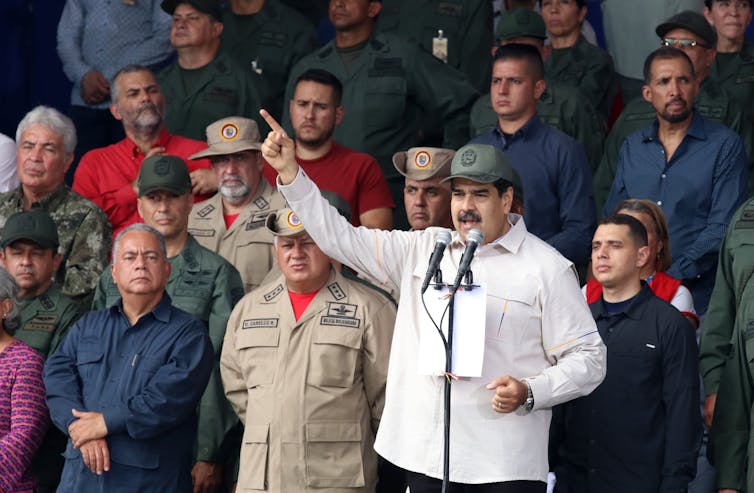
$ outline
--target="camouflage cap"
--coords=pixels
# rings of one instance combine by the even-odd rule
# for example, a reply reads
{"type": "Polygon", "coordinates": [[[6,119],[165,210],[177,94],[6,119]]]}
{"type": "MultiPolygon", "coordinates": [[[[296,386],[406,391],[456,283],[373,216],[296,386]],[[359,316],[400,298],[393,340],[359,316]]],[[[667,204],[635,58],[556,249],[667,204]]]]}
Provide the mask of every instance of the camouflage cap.
{"type": "Polygon", "coordinates": [[[717,42],[717,35],[715,31],[703,15],[695,11],[686,10],[671,17],[664,22],[657,26],[655,32],[660,38],[664,38],[667,33],[675,29],[684,29],[693,33],[700,37],[708,45],[707,48],[716,48],[717,42]]]}
{"type": "Polygon", "coordinates": [[[143,161],[138,178],[137,184],[138,188],[138,196],[141,197],[149,193],[160,190],[168,191],[178,195],[183,195],[191,191],[191,178],[187,167],[183,159],[177,156],[169,155],[156,155],[148,158],[143,161]]]}
{"type": "Polygon", "coordinates": [[[443,181],[448,181],[454,178],[463,178],[480,183],[492,183],[501,179],[505,180],[513,185],[517,196],[523,196],[523,189],[519,175],[512,167],[507,157],[494,146],[482,144],[468,144],[457,151],[451,163],[451,175],[443,181]]]}
{"type": "Polygon", "coordinates": [[[247,118],[234,116],[221,119],[209,125],[206,129],[208,148],[190,156],[189,159],[193,160],[211,156],[226,155],[248,150],[260,150],[262,144],[258,125],[254,120],[247,118]]]}
{"type": "Polygon", "coordinates": [[[290,208],[285,208],[271,212],[267,217],[265,223],[266,228],[275,236],[295,236],[306,232],[302,223],[296,214],[290,208]]]}
{"type": "Polygon", "coordinates": [[[189,4],[198,10],[211,16],[217,21],[221,21],[222,14],[219,2],[216,0],[163,0],[161,5],[162,10],[172,16],[177,6],[183,3],[189,4]]]}
{"type": "Polygon", "coordinates": [[[18,240],[28,240],[42,247],[57,250],[59,243],[59,239],[56,225],[49,214],[42,210],[32,210],[14,213],[8,218],[2,231],[2,240],[0,247],[4,248],[18,240]]]}
{"type": "Polygon", "coordinates": [[[495,31],[495,38],[499,41],[503,41],[519,37],[531,37],[543,40],[547,38],[546,26],[540,14],[530,9],[520,7],[505,13],[500,20],[495,31]]]}
{"type": "Polygon", "coordinates": [[[418,147],[404,151],[395,153],[392,158],[393,163],[396,170],[405,177],[415,180],[426,180],[432,178],[433,176],[446,177],[450,174],[450,164],[456,152],[449,149],[426,147],[418,147]]]}

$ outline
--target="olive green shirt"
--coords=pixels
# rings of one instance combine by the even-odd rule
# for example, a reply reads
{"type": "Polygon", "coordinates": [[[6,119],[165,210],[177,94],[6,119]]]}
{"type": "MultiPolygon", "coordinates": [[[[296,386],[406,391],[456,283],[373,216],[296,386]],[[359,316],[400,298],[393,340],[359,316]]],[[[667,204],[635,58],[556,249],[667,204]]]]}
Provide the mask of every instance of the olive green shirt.
{"type": "MultiPolygon", "coordinates": [[[[656,118],[656,112],[652,105],[642,98],[636,98],[627,104],[606,138],[602,159],[594,177],[595,200],[600,211],[608,196],[616,173],[620,149],[627,136],[652,124],[656,118]]],[[[754,150],[754,129],[740,104],[736,101],[715,82],[707,78],[701,84],[695,103],[695,110],[704,117],[727,126],[737,133],[742,139],[749,161],[749,193],[754,192],[754,173],[752,169],[754,150]]]]}
{"type": "MultiPolygon", "coordinates": [[[[333,42],[298,62],[289,76],[285,99],[289,100],[293,93],[296,78],[307,69],[316,68],[327,70],[340,79],[344,87],[342,102],[345,111],[341,124],[335,128],[334,138],[341,145],[372,155],[380,164],[390,184],[400,181],[402,189],[403,178],[392,165],[392,154],[422,144],[423,117],[429,113],[436,115],[444,125],[443,147],[457,149],[468,141],[469,111],[478,94],[463,74],[432,56],[414,42],[403,40],[391,34],[374,34],[348,72],[333,42]]],[[[291,131],[288,109],[284,108],[284,125],[291,131]]]]}
{"type": "MultiPolygon", "coordinates": [[[[228,455],[237,439],[234,435],[237,419],[225,397],[219,371],[219,362],[227,321],[233,308],[243,295],[243,289],[239,273],[233,266],[220,256],[198,244],[190,234],[187,243],[179,255],[169,259],[172,268],[166,290],[174,306],[187,312],[202,321],[207,328],[214,349],[215,363],[210,380],[200,402],[198,427],[196,460],[223,463],[229,459],[228,455]]],[[[112,279],[111,270],[106,270],[101,277],[95,293],[92,309],[100,310],[113,305],[120,299],[120,294],[112,279]]]]}
{"type": "Polygon", "coordinates": [[[416,40],[428,53],[433,53],[433,42],[441,29],[443,38],[447,39],[447,64],[464,73],[473,86],[480,92],[489,89],[491,70],[491,57],[487,55],[494,43],[493,30],[493,12],[492,3],[488,0],[382,0],[382,9],[377,19],[376,28],[377,32],[391,32],[403,38],[416,40]]]}
{"type": "Polygon", "coordinates": [[[745,40],[742,51],[734,53],[717,53],[710,69],[709,78],[717,83],[724,89],[743,107],[750,119],[754,122],[754,45],[749,40],[745,40]]]}
{"type": "Polygon", "coordinates": [[[754,436],[754,430],[751,425],[754,412],[754,370],[750,362],[754,360],[754,286],[752,274],[754,267],[754,199],[749,199],[733,216],[721,246],[715,285],[701,330],[700,349],[700,367],[706,395],[718,393],[708,451],[717,472],[716,488],[729,488],[741,491],[754,491],[754,457],[751,453],[754,436]]]}
{"type": "Polygon", "coordinates": [[[240,66],[220,50],[213,60],[203,67],[191,70],[182,69],[176,61],[159,74],[157,78],[167,103],[165,119],[165,126],[170,133],[202,141],[206,141],[206,127],[217,120],[231,116],[241,116],[254,119],[259,125],[263,136],[270,130],[259,114],[261,103],[259,88],[261,83],[257,74],[240,66]],[[191,82],[191,87],[187,89],[185,82],[188,78],[191,82]]]}
{"type": "Polygon", "coordinates": [[[258,13],[251,15],[235,15],[228,6],[223,12],[222,20],[224,26],[221,38],[222,42],[221,49],[227,53],[242,67],[255,73],[262,83],[258,88],[262,106],[278,118],[282,115],[283,97],[288,75],[296,62],[316,49],[318,45],[313,24],[294,9],[276,0],[266,0],[258,13]]]}
{"type": "Polygon", "coordinates": [[[23,299],[21,303],[21,313],[20,324],[14,336],[33,348],[45,359],[55,350],[74,322],[87,311],[82,305],[62,293],[60,285],[54,283],[42,294],[35,297],[23,299]]]}
{"type": "MultiPolygon", "coordinates": [[[[605,135],[601,121],[596,111],[585,97],[576,89],[569,86],[556,85],[548,88],[537,103],[537,113],[542,121],[562,131],[580,143],[586,152],[592,172],[596,169],[601,159],[605,135]]],[[[487,133],[498,126],[498,117],[492,107],[489,93],[480,97],[472,107],[470,119],[471,138],[487,133]]]]}
{"type": "Polygon", "coordinates": [[[581,34],[575,45],[569,48],[553,49],[544,64],[546,83],[552,85],[566,85],[579,89],[597,110],[602,118],[606,121],[613,101],[618,91],[618,86],[612,60],[609,54],[603,50],[589,43],[581,34]]]}
{"type": "MultiPolygon", "coordinates": [[[[54,277],[57,282],[61,283],[63,293],[86,306],[90,303],[91,297],[100,275],[107,266],[112,242],[112,231],[110,223],[106,215],[97,205],[62,184],[58,188],[37,202],[31,204],[32,209],[39,208],[49,213],[57,227],[60,245],[58,250],[62,258],[60,266],[54,277]]],[[[0,194],[0,230],[4,226],[9,216],[23,210],[23,192],[22,187],[0,194]]]]}

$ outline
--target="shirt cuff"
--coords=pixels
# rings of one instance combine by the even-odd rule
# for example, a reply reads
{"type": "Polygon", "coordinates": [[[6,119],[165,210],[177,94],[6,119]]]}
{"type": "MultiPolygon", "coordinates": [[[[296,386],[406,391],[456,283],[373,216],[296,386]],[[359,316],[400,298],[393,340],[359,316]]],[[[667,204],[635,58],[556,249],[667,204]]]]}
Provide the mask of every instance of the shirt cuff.
{"type": "Polygon", "coordinates": [[[532,391],[532,396],[534,401],[534,405],[532,411],[550,407],[548,403],[549,403],[552,397],[551,394],[548,381],[546,376],[539,376],[537,377],[523,379],[528,382],[532,391]]]}
{"type": "Polygon", "coordinates": [[[312,190],[312,188],[316,187],[306,174],[303,169],[299,167],[298,173],[292,182],[286,185],[281,184],[279,176],[276,177],[276,184],[278,189],[289,202],[293,202],[304,199],[312,190]]]}
{"type": "Polygon", "coordinates": [[[127,431],[127,427],[126,420],[128,412],[119,408],[112,408],[103,413],[108,435],[111,435],[127,431]]]}

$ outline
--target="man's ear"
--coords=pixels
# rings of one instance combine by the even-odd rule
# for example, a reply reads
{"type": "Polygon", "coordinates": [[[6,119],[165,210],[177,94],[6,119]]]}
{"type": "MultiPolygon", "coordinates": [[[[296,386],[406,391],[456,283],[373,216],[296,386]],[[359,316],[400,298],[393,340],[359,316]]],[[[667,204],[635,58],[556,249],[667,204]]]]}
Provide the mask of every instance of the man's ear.
{"type": "Polygon", "coordinates": [[[638,249],[637,256],[636,266],[640,269],[647,265],[652,259],[650,257],[649,246],[643,246],[638,249]]]}

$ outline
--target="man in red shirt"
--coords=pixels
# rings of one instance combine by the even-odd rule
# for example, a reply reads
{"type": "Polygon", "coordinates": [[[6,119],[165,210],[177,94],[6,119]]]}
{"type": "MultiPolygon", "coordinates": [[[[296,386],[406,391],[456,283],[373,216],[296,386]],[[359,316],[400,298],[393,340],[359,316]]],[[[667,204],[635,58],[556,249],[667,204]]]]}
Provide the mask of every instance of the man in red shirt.
{"type": "Polygon", "coordinates": [[[179,156],[187,162],[192,180],[192,190],[195,201],[204,200],[217,190],[217,180],[207,160],[189,161],[188,156],[206,148],[206,143],[167,133],[164,127],[165,98],[152,72],[144,66],[130,65],[120,70],[115,76],[112,89],[110,110],[115,118],[123,123],[126,138],[115,144],[90,151],[83,156],[74,176],[73,190],[94,202],[105,211],[116,235],[122,229],[141,220],[137,211],[137,190],[136,181],[143,159],[156,154],[169,154],[179,156]]]}
{"type": "MultiPolygon", "coordinates": [[[[394,206],[385,177],[377,161],[369,155],[351,150],[334,142],[333,133],[336,126],[340,124],[345,110],[341,104],[342,84],[332,73],[319,69],[310,69],[303,73],[297,80],[293,97],[290,103],[289,111],[295,136],[297,161],[307,174],[321,189],[335,192],[347,201],[353,213],[351,221],[356,226],[363,225],[370,228],[389,229],[393,228],[392,211],[394,206]]],[[[263,174],[274,186],[277,173],[267,164],[263,174]]]]}

